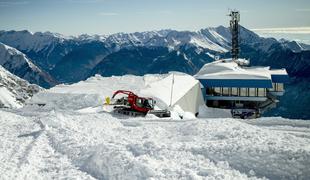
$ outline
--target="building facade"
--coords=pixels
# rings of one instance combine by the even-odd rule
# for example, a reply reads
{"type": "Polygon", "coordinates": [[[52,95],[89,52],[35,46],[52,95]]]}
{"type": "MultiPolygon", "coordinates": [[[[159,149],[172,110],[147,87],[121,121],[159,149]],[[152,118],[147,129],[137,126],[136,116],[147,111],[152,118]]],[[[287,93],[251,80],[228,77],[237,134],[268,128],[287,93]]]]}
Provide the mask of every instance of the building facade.
{"type": "Polygon", "coordinates": [[[203,88],[203,93],[206,105],[209,107],[229,109],[241,109],[254,110],[260,114],[266,110],[275,106],[278,101],[276,97],[284,95],[284,84],[290,80],[285,69],[272,70],[268,67],[242,67],[237,62],[230,59],[226,59],[224,60],[220,60],[204,65],[201,69],[194,77],[199,80],[203,88]]]}

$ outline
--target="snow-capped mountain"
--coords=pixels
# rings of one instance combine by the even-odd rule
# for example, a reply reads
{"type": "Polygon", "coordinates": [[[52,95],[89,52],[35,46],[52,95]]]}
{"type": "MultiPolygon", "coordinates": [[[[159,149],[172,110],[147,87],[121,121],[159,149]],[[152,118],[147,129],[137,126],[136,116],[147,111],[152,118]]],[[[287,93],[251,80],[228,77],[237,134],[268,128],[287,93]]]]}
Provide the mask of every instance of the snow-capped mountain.
{"type": "Polygon", "coordinates": [[[13,47],[26,54],[29,58],[33,60],[33,63],[42,69],[47,71],[51,68],[65,55],[72,50],[76,46],[76,42],[71,39],[75,38],[65,36],[57,33],[45,32],[44,33],[40,32],[33,33],[26,30],[21,31],[0,31],[0,42],[1,42],[9,46],[13,47]]]}
{"type": "Polygon", "coordinates": [[[26,55],[16,49],[6,45],[0,42],[0,65],[1,65],[9,71],[14,74],[32,83],[38,84],[44,87],[48,87],[52,86],[56,84],[56,82],[50,75],[43,71],[35,65],[32,62],[26,55]]]}
{"type": "Polygon", "coordinates": [[[283,46],[292,50],[295,52],[300,53],[298,52],[310,50],[310,45],[294,41],[290,41],[283,39],[278,40],[283,44],[283,46]]]}
{"type": "Polygon", "coordinates": [[[56,43],[62,42],[66,39],[70,39],[70,37],[66,37],[62,35],[57,33],[45,32],[44,33],[40,32],[33,33],[26,30],[22,30],[24,31],[0,31],[1,42],[2,42],[8,45],[16,48],[22,51],[26,51],[27,52],[31,51],[38,52],[48,48],[50,46],[56,43]]]}
{"type": "Polygon", "coordinates": [[[22,106],[25,102],[28,99],[41,90],[43,89],[38,86],[33,84],[31,84],[24,80],[14,75],[5,69],[0,65],[0,108],[6,107],[9,108],[18,108],[22,106]]]}

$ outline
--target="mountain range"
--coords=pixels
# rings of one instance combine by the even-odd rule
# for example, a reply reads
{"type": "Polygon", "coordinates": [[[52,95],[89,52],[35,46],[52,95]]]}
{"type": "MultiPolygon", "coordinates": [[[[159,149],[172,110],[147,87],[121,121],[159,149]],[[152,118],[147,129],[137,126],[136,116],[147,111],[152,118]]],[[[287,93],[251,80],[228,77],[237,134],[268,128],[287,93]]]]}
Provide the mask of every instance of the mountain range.
{"type": "MultiPolygon", "coordinates": [[[[118,33],[110,35],[95,35],[65,36],[60,34],[47,32],[32,33],[28,31],[0,31],[0,59],[1,65],[14,74],[31,82],[47,88],[51,87],[58,83],[74,83],[97,74],[105,76],[130,74],[139,75],[150,73],[165,73],[171,71],[179,71],[194,75],[205,63],[211,62],[216,58],[223,58],[230,57],[230,41],[231,37],[229,29],[223,26],[213,28],[207,28],[196,31],[184,31],[166,30],[130,33],[118,33]],[[18,65],[14,65],[14,58],[20,59],[18,65]]],[[[273,68],[286,68],[291,78],[291,82],[286,86],[287,92],[282,98],[278,107],[266,114],[273,115],[278,115],[291,118],[310,118],[310,92],[310,46],[293,41],[279,40],[272,38],[264,38],[241,26],[240,30],[241,48],[240,57],[249,59],[251,64],[257,66],[269,66],[273,68]],[[297,105],[291,101],[304,102],[303,106],[297,105]]]]}

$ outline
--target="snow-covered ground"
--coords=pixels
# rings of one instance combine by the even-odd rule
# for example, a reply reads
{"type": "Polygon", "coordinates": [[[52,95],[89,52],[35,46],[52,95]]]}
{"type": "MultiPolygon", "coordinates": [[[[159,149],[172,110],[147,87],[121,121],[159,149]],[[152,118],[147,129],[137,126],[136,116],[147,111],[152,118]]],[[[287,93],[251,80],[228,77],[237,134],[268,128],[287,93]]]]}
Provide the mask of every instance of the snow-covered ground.
{"type": "Polygon", "coordinates": [[[182,120],[170,118],[161,119],[151,116],[135,118],[112,114],[104,111],[103,98],[110,95],[115,88],[126,88],[138,92],[147,83],[163,78],[158,75],[141,77],[129,76],[105,78],[97,76],[80,83],[71,85],[61,85],[38,94],[30,104],[20,109],[11,109],[0,110],[0,179],[163,179],[310,179],[310,121],[290,120],[276,117],[264,118],[253,120],[240,120],[229,118],[186,118],[182,120]],[[43,108],[32,104],[40,101],[47,104],[43,108]]]}

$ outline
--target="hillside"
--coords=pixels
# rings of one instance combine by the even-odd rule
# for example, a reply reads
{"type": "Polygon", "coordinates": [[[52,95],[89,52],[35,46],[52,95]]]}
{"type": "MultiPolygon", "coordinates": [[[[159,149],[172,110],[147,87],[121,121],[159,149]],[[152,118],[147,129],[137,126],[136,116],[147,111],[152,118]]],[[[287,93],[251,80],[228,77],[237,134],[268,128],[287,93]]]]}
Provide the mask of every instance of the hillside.
{"type": "Polygon", "coordinates": [[[40,85],[44,87],[50,87],[56,85],[57,82],[53,79],[50,75],[39,68],[24,54],[16,49],[6,45],[0,42],[0,65],[15,75],[28,81],[32,83],[40,85]]]}
{"type": "Polygon", "coordinates": [[[29,100],[33,95],[41,90],[43,90],[38,86],[33,84],[29,84],[27,81],[23,80],[12,74],[6,70],[0,65],[0,108],[19,108],[23,106],[27,100],[29,100]]]}

